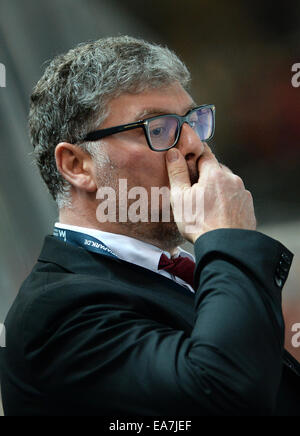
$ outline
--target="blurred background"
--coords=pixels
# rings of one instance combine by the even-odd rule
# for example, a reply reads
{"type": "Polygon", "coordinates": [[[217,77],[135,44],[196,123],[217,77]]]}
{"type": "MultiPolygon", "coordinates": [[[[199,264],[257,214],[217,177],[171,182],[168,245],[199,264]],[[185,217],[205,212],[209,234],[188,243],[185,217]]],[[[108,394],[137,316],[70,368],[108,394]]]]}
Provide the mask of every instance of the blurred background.
{"type": "Polygon", "coordinates": [[[31,149],[27,133],[27,115],[31,90],[42,74],[47,60],[81,42],[107,36],[127,34],[165,45],[174,50],[188,66],[192,74],[192,94],[197,103],[214,103],[217,108],[217,125],[215,137],[211,145],[218,158],[243,178],[246,186],[253,194],[260,231],[279,240],[295,254],[293,266],[283,294],[283,304],[286,323],[286,347],[300,361],[300,349],[291,346],[292,325],[300,322],[300,165],[300,89],[292,86],[292,65],[300,62],[300,1],[296,0],[286,2],[233,0],[229,2],[213,0],[190,0],[185,2],[174,0],[143,2],[139,0],[60,0],[0,0],[0,62],[6,66],[6,88],[0,88],[0,322],[3,322],[22,282],[30,271],[40,251],[44,236],[52,231],[52,226],[57,217],[57,211],[32,162],[31,149]]]}

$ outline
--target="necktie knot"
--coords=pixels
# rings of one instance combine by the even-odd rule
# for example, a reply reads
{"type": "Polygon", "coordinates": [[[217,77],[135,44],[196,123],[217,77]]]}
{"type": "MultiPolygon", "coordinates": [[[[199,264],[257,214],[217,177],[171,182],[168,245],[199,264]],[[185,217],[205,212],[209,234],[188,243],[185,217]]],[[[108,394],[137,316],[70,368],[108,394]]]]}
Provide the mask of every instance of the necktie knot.
{"type": "Polygon", "coordinates": [[[166,271],[180,278],[190,285],[194,288],[194,279],[195,263],[191,260],[189,258],[180,256],[174,259],[170,259],[164,254],[162,254],[159,264],[158,268],[166,271]]]}

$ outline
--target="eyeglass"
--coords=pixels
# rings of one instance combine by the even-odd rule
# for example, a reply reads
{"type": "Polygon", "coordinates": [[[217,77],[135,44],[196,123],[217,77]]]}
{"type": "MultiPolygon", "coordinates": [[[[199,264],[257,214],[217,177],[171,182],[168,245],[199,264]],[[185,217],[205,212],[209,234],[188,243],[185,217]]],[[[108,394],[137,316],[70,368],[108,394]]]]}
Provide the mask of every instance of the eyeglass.
{"type": "Polygon", "coordinates": [[[176,114],[166,114],[153,117],[132,123],[99,130],[88,133],[82,141],[95,141],[101,139],[110,135],[138,128],[143,128],[149,147],[154,151],[162,152],[170,149],[176,146],[180,136],[182,127],[184,123],[188,123],[197,134],[201,141],[207,141],[213,137],[215,126],[215,105],[202,105],[188,111],[183,117],[176,114]]]}

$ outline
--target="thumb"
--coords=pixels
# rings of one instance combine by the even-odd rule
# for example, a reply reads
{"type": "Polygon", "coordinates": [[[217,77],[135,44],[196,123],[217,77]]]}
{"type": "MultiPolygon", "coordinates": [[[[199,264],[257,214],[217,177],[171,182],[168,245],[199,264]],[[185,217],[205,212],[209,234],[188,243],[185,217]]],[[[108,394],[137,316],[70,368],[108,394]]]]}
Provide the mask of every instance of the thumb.
{"type": "Polygon", "coordinates": [[[166,161],[169,178],[170,182],[170,186],[171,190],[176,188],[182,189],[191,187],[191,183],[187,164],[182,154],[175,148],[168,150],[166,157],[166,161]]]}

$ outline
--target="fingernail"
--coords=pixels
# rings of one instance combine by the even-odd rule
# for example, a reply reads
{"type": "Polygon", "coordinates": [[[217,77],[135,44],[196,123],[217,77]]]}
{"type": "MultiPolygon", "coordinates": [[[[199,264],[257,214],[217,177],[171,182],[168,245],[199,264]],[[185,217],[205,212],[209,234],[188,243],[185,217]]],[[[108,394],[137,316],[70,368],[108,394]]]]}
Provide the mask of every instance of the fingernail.
{"type": "Polygon", "coordinates": [[[177,149],[173,148],[174,149],[169,150],[167,156],[167,158],[170,163],[174,162],[179,159],[179,154],[177,149]]]}

